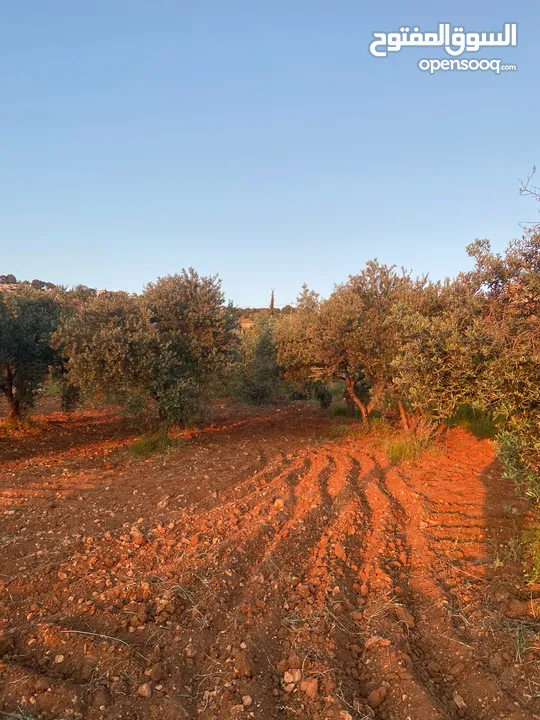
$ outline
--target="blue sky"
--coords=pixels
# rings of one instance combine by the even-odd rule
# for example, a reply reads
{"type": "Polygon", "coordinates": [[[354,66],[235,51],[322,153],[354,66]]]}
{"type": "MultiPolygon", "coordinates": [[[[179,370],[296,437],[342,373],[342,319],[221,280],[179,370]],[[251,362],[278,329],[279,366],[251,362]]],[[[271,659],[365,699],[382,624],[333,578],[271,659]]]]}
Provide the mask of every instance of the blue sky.
{"type": "Polygon", "coordinates": [[[539,4],[531,0],[501,1],[403,2],[362,3],[357,0],[91,0],[0,0],[0,272],[63,283],[139,291],[147,281],[192,265],[202,273],[220,273],[227,297],[244,306],[265,305],[274,287],[278,306],[293,301],[303,281],[324,295],[372,257],[439,278],[469,266],[464,247],[476,237],[489,237],[498,250],[521,233],[519,222],[536,218],[535,203],[518,196],[518,178],[540,163],[539,4]],[[477,57],[499,57],[518,66],[517,73],[440,72],[432,76],[416,68],[421,57],[445,57],[443,53],[409,48],[385,58],[373,58],[367,50],[374,31],[394,31],[404,24],[431,31],[442,21],[473,31],[500,30],[505,22],[518,22],[518,48],[483,49],[477,57]]]}

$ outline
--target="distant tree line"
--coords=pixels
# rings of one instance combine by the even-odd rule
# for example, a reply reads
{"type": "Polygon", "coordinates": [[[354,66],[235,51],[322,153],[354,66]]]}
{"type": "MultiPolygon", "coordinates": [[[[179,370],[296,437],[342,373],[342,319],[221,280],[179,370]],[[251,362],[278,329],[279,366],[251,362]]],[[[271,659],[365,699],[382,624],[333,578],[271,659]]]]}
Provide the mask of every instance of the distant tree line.
{"type": "Polygon", "coordinates": [[[52,283],[36,279],[29,281],[18,281],[15,275],[11,274],[5,275],[0,275],[0,286],[11,285],[17,285],[30,286],[35,289],[41,289],[39,290],[48,289],[46,290],[54,289],[56,286],[52,283]]]}

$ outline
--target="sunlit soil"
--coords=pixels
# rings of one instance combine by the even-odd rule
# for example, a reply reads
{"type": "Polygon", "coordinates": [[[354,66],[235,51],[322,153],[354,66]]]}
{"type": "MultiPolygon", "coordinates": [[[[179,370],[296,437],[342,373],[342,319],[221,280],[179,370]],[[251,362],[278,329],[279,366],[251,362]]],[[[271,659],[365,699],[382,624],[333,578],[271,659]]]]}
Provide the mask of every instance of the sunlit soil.
{"type": "Polygon", "coordinates": [[[309,404],[257,409],[224,405],[207,427],[171,433],[186,441],[171,451],[137,459],[128,451],[141,432],[125,418],[110,410],[44,415],[30,428],[0,433],[0,710],[55,720],[62,718],[307,718],[425,720],[462,717],[481,720],[534,718],[540,716],[539,615],[538,591],[523,583],[520,538],[526,510],[500,472],[492,444],[455,429],[443,439],[438,452],[410,464],[391,465],[374,436],[353,435],[332,441],[332,421],[309,404]]]}

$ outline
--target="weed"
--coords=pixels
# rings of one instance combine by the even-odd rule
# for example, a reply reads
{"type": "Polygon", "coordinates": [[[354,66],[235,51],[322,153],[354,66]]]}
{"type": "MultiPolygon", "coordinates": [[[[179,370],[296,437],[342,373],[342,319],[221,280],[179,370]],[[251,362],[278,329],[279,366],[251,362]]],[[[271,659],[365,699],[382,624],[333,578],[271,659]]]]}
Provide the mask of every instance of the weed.
{"type": "Polygon", "coordinates": [[[377,435],[385,435],[389,433],[390,427],[389,423],[385,418],[381,417],[371,417],[369,425],[370,432],[377,435]]]}
{"type": "Polygon", "coordinates": [[[336,439],[346,437],[351,434],[351,429],[350,425],[342,423],[334,423],[331,428],[330,435],[332,439],[336,439]]]}
{"type": "Polygon", "coordinates": [[[383,439],[383,447],[389,459],[393,464],[397,464],[401,462],[410,462],[416,459],[424,453],[432,449],[434,445],[434,439],[433,435],[427,432],[422,432],[413,434],[402,434],[390,436],[383,439]]]}
{"type": "Polygon", "coordinates": [[[129,450],[132,455],[136,457],[148,457],[154,454],[159,453],[165,454],[185,445],[185,440],[178,438],[171,438],[166,430],[161,432],[143,436],[137,440],[130,446],[129,450]]]}
{"type": "Polygon", "coordinates": [[[532,585],[540,582],[540,517],[535,526],[525,534],[525,539],[528,543],[527,560],[527,578],[532,585]]]}

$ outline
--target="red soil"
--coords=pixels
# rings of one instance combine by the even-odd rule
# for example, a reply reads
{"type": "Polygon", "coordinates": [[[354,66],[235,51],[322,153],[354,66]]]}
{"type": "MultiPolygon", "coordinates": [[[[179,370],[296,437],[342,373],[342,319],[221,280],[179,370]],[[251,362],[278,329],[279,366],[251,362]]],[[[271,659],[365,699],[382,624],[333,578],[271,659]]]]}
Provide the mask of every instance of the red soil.
{"type": "Polygon", "coordinates": [[[415,464],[391,466],[373,438],[358,436],[329,441],[332,421],[304,405],[261,412],[227,411],[215,426],[191,435],[185,448],[145,461],[130,459],[124,448],[135,436],[126,422],[105,413],[76,414],[69,420],[59,415],[30,433],[0,437],[0,710],[45,718],[202,718],[365,718],[428,720],[456,718],[524,720],[540,716],[539,603],[523,582],[516,541],[524,508],[501,475],[492,444],[452,430],[437,455],[427,455],[415,464]]]}

